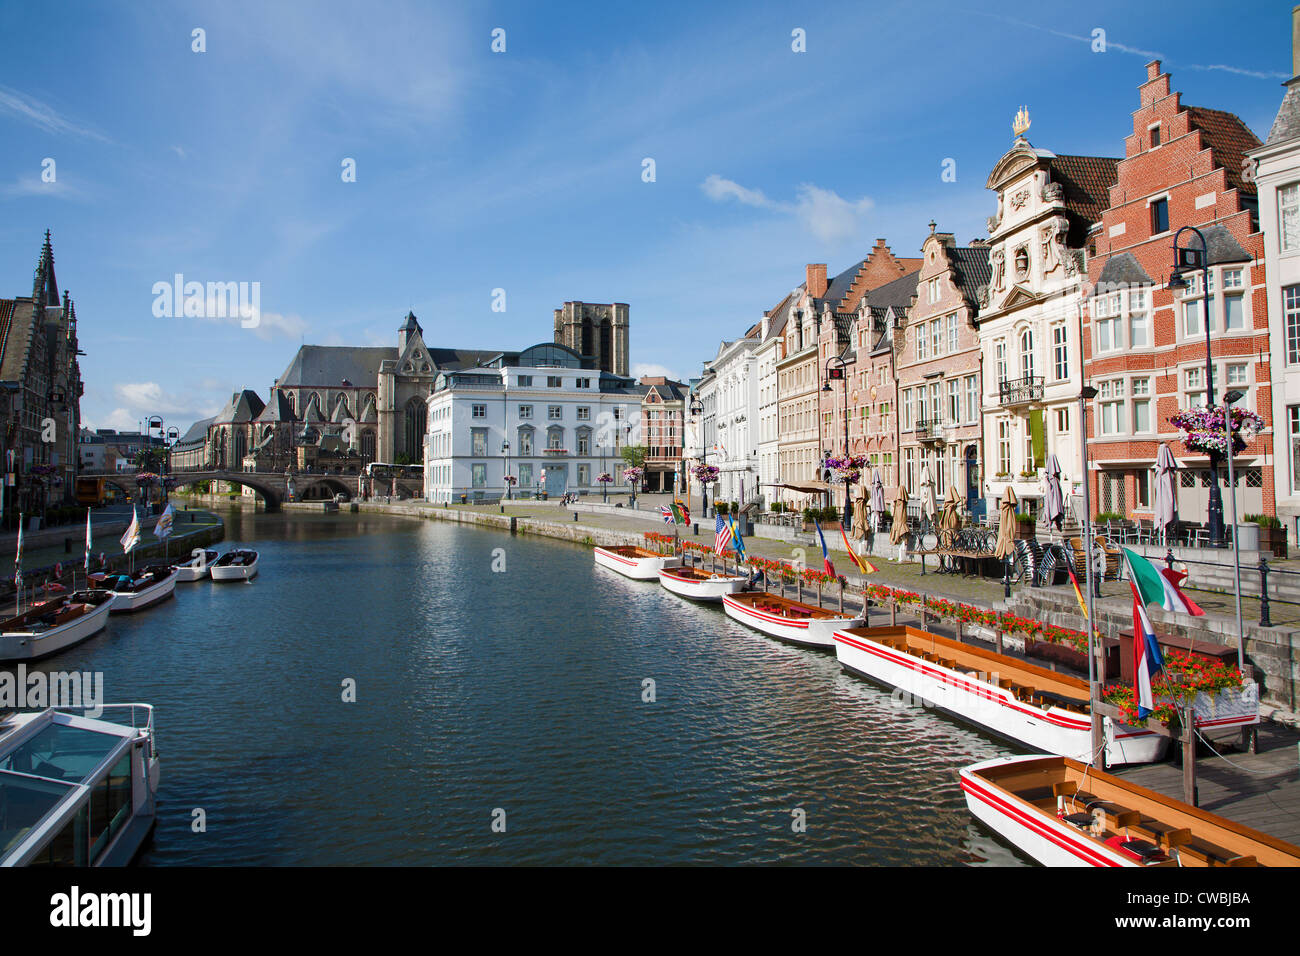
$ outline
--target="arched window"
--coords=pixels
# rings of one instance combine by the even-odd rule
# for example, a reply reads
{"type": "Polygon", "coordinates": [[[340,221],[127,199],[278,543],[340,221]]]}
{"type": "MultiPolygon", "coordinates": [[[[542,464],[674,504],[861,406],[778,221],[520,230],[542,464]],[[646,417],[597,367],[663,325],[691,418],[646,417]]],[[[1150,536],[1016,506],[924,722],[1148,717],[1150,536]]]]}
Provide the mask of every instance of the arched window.
{"type": "Polygon", "coordinates": [[[234,442],[233,459],[230,465],[234,468],[242,468],[243,460],[247,451],[247,438],[243,428],[238,428],[233,433],[234,442]]]}
{"type": "Polygon", "coordinates": [[[1020,335],[1020,347],[1021,377],[1027,379],[1034,376],[1034,347],[1032,330],[1027,329],[1020,335]]]}
{"type": "Polygon", "coordinates": [[[363,459],[368,462],[374,460],[376,451],[376,437],[373,430],[368,429],[362,432],[361,439],[361,452],[363,459]]]}
{"type": "Polygon", "coordinates": [[[560,449],[564,448],[564,428],[561,426],[550,426],[547,432],[547,449],[560,449]]]}
{"type": "Polygon", "coordinates": [[[405,406],[404,452],[412,462],[422,461],[422,451],[424,435],[427,429],[427,409],[425,404],[420,398],[412,398],[405,406]]]}

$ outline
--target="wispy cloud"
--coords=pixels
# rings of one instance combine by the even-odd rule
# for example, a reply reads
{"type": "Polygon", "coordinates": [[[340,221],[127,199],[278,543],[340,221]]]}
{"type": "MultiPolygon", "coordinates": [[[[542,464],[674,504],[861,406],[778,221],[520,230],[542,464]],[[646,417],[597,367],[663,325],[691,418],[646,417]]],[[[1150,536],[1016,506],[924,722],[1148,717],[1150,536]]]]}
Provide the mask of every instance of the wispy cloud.
{"type": "Polygon", "coordinates": [[[760,191],[748,188],[716,174],[710,174],[701,185],[702,192],[717,203],[733,200],[745,205],[768,210],[792,217],[801,223],[806,230],[819,240],[829,243],[840,242],[854,237],[864,225],[863,219],[875,206],[871,198],[848,200],[831,191],[809,183],[796,186],[796,198],[792,201],[773,200],[760,191]]]}
{"type": "Polygon", "coordinates": [[[633,363],[631,367],[631,373],[633,377],[639,379],[646,376],[662,376],[675,381],[684,381],[678,374],[663,365],[651,363],[633,363]]]}
{"type": "Polygon", "coordinates": [[[10,87],[0,86],[0,115],[9,116],[55,135],[72,135],[107,142],[107,138],[92,128],[78,124],[61,116],[56,110],[43,102],[10,87]]]}
{"type": "Polygon", "coordinates": [[[21,176],[13,182],[0,188],[0,194],[5,198],[14,199],[32,197],[70,199],[84,198],[82,192],[61,179],[54,182],[44,182],[40,176],[21,176]]]}

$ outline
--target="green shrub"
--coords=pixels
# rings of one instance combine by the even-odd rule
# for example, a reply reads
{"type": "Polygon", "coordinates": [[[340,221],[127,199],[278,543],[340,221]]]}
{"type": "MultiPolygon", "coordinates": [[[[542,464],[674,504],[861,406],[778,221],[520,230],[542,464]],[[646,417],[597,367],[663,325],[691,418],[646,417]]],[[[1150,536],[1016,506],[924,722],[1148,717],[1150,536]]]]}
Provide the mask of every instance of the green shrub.
{"type": "Polygon", "coordinates": [[[832,506],[828,506],[821,509],[820,519],[823,523],[836,522],[841,519],[841,513],[838,507],[832,506]]]}
{"type": "Polygon", "coordinates": [[[726,515],[730,509],[726,502],[718,501],[715,504],[715,513],[721,515],[726,515]]]}
{"type": "Polygon", "coordinates": [[[807,507],[803,509],[802,516],[805,523],[811,524],[818,517],[818,512],[815,508],[807,507]]]}
{"type": "Polygon", "coordinates": [[[781,502],[773,502],[770,509],[772,513],[779,514],[784,512],[784,504],[781,502]]]}
{"type": "Polygon", "coordinates": [[[1036,519],[1033,515],[1026,513],[1018,513],[1016,517],[1018,522],[1022,524],[1036,524],[1036,519]]]}
{"type": "Polygon", "coordinates": [[[1121,521],[1125,520],[1125,515],[1117,512],[1100,512],[1092,519],[1097,522],[1114,521],[1121,521]]]}
{"type": "Polygon", "coordinates": [[[1262,527],[1277,529],[1282,527],[1280,520],[1274,516],[1270,515],[1256,514],[1248,514],[1243,517],[1243,522],[1257,524],[1262,527]]]}

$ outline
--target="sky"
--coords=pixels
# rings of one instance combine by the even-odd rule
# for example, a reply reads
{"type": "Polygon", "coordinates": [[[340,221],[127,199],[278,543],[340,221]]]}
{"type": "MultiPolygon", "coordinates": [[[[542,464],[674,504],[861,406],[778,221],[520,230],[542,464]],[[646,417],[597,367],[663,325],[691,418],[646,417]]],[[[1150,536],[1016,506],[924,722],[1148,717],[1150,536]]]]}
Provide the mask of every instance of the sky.
{"type": "Polygon", "coordinates": [[[552,311],[568,300],[630,303],[632,373],[689,378],[803,280],[805,263],[826,263],[832,276],[862,259],[881,236],[899,256],[916,256],[932,219],[963,243],[982,236],[997,199],[984,186],[989,169],[1012,145],[1011,119],[1022,105],[1030,109],[1032,145],[1062,153],[1121,157],[1148,60],[1159,57],[1185,103],[1233,111],[1265,139],[1290,75],[1290,3],[889,3],[532,3],[334,2],[46,2],[0,5],[0,297],[29,295],[44,230],[51,230],[58,280],[76,302],[84,377],[83,424],[132,431],[151,414],[180,429],[215,412],[241,387],[266,395],[300,344],[394,346],[405,313],[415,311],[430,346],[517,350],[552,337],[552,311]],[[164,309],[155,287],[183,281],[245,283],[257,293],[257,320],[164,309]]]}

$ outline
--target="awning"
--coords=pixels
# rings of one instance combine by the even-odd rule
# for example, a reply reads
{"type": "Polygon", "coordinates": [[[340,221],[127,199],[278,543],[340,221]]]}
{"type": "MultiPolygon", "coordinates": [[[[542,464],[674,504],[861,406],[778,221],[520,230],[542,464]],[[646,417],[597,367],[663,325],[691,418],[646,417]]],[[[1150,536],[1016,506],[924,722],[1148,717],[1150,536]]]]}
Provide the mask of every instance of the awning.
{"type": "Polygon", "coordinates": [[[816,481],[812,481],[801,484],[783,483],[765,483],[770,487],[782,488],[802,493],[811,494],[827,493],[831,490],[829,484],[825,482],[816,481]]]}

